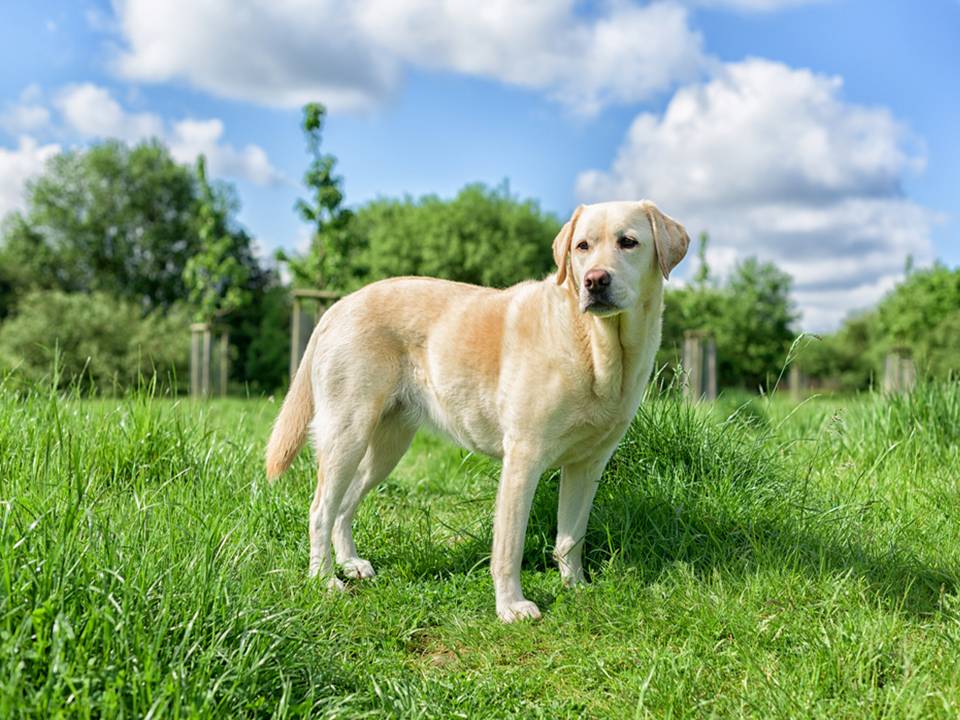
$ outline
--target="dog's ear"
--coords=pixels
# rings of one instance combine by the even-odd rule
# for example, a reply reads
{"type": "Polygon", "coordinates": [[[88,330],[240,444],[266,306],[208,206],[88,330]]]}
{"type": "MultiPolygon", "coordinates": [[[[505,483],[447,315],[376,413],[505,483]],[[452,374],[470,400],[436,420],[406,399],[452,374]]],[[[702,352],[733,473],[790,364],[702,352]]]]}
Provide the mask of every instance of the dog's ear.
{"type": "Polygon", "coordinates": [[[575,230],[577,222],[585,206],[580,204],[574,211],[570,219],[563,226],[553,242],[553,256],[558,269],[556,277],[556,283],[561,286],[566,279],[568,272],[567,267],[571,248],[572,240],[575,230]]]}
{"type": "Polygon", "coordinates": [[[689,245],[690,239],[684,227],[679,223],[659,210],[652,202],[643,201],[642,206],[650,222],[659,266],[664,278],[669,280],[669,274],[686,255],[689,245]]]}

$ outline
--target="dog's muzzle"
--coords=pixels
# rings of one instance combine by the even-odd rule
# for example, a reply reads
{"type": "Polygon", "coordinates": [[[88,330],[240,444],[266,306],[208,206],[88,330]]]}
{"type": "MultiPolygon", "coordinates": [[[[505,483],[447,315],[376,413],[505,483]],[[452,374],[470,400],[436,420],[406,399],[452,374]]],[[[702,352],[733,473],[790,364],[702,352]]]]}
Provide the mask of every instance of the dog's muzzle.
{"type": "Polygon", "coordinates": [[[611,274],[606,270],[595,268],[586,272],[583,278],[583,292],[581,292],[581,308],[583,312],[591,312],[599,314],[606,314],[620,310],[619,306],[614,302],[610,291],[612,280],[611,274]]]}

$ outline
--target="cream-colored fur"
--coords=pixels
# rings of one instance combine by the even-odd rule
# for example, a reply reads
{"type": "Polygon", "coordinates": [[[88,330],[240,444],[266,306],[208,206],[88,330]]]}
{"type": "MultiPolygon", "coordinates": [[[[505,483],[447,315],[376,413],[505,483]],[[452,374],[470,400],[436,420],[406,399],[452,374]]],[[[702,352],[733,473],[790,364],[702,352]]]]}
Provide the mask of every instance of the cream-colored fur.
{"type": "Polygon", "coordinates": [[[374,283],[336,303],[318,323],[279,415],[267,448],[267,474],[273,479],[289,466],[310,431],[318,460],[318,483],[310,514],[310,574],[325,577],[330,587],[341,588],[330,552],[331,542],[345,576],[372,577],[372,565],[358,556],[350,527],[359,502],[396,466],[420,425],[428,425],[468,449],[503,460],[496,503],[491,564],[498,616],[505,621],[540,617],[537,606],[522,596],[520,566],[531,501],[540,475],[550,467],[561,467],[556,554],[565,585],[582,583],[582,543],[595,490],[603,469],[638,408],[660,341],[664,279],[685,254],[690,240],[681,225],[661,213],[651,202],[606,203],[579,207],[553,242],[558,271],[544,280],[498,290],[427,278],[397,278],[374,283]],[[608,285],[586,286],[604,270],[608,285]]]}

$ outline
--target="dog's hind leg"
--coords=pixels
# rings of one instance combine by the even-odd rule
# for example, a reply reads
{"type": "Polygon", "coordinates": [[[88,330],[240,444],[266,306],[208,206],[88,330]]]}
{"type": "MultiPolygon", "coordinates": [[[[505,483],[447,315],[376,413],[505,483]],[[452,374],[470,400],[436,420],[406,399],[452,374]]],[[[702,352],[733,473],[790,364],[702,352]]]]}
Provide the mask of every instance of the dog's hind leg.
{"type": "Polygon", "coordinates": [[[409,447],[418,426],[402,410],[394,411],[382,418],[373,433],[356,475],[343,497],[333,528],[333,543],[338,563],[347,577],[369,578],[375,575],[372,564],[359,556],[352,536],[352,524],[357,508],[368,492],[385,479],[394,468],[409,447]]]}
{"type": "Polygon", "coordinates": [[[382,403],[334,408],[328,402],[326,407],[319,407],[314,427],[314,436],[318,461],[318,483],[309,518],[310,548],[309,575],[325,578],[330,589],[343,589],[343,583],[335,577],[331,548],[332,529],[344,495],[355,476],[379,419],[382,403]]]}

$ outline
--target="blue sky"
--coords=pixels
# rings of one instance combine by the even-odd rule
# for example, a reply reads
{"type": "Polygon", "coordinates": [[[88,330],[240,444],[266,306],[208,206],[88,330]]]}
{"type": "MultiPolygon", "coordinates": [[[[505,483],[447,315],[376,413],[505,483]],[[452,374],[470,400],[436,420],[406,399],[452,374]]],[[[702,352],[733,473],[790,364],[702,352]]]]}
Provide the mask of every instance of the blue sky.
{"type": "Polygon", "coordinates": [[[467,182],[508,180],[513,191],[564,217],[578,202],[648,196],[694,231],[711,231],[711,265],[721,273],[749,254],[773,260],[794,275],[805,328],[833,328],[848,311],[871,304],[897,281],[908,252],[922,264],[938,259],[959,264],[960,101],[955,74],[960,65],[960,1],[870,2],[859,0],[686,0],[534,3],[415,0],[361,0],[348,6],[322,0],[295,11],[292,3],[228,2],[224,0],[119,0],[113,3],[3,1],[0,17],[0,213],[20,206],[22,185],[52,153],[114,135],[131,142],[149,135],[160,135],[183,162],[204,151],[214,173],[236,184],[243,207],[240,217],[266,251],[302,245],[305,231],[292,211],[307,156],[298,129],[300,103],[313,97],[331,106],[324,147],[338,156],[349,204],[406,193],[451,195],[467,182]]]}

